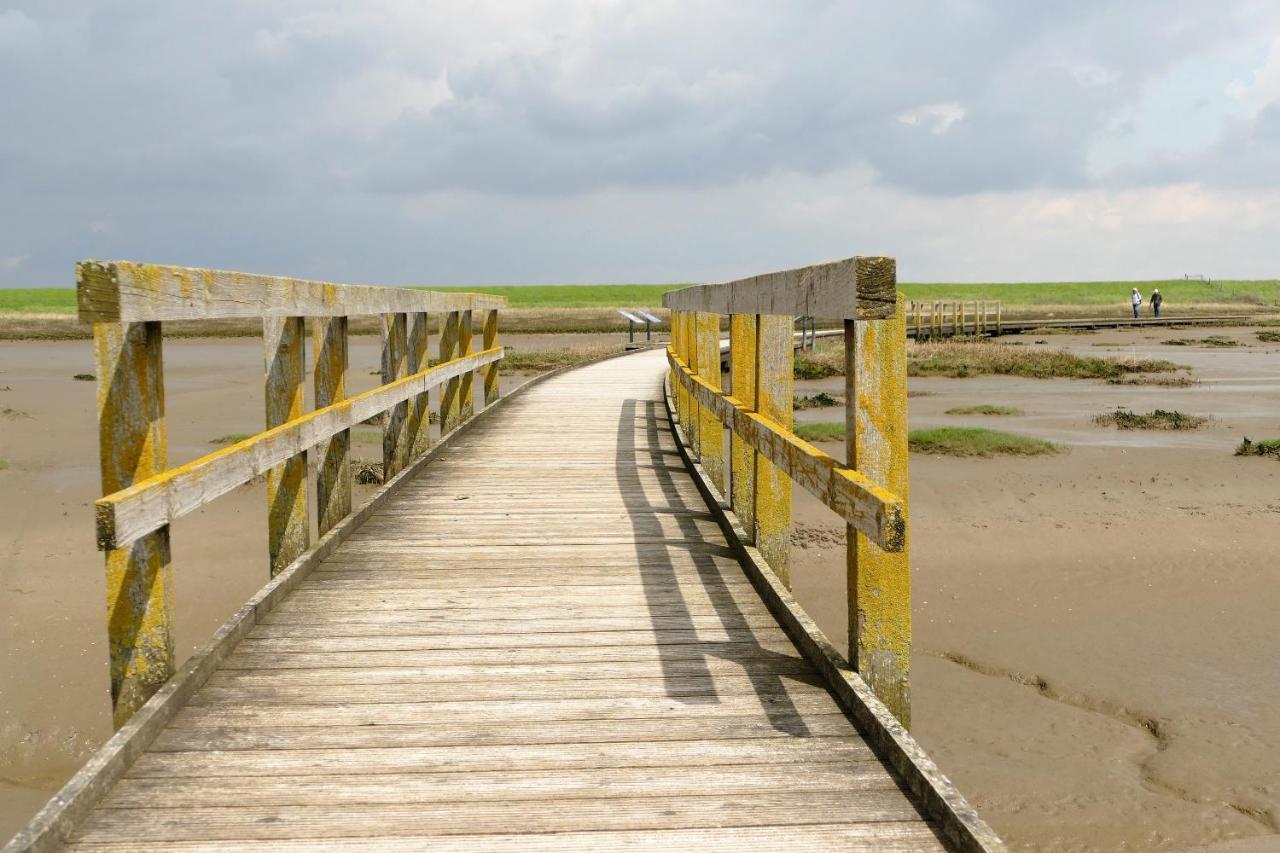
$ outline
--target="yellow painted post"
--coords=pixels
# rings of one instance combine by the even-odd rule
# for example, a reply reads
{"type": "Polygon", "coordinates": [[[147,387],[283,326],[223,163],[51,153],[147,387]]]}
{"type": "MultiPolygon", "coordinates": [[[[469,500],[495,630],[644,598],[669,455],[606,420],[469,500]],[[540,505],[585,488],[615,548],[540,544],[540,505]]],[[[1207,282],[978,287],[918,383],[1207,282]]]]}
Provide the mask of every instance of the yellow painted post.
{"type": "MultiPolygon", "coordinates": [[[[440,413],[440,430],[442,436],[459,426],[460,419],[459,378],[451,378],[445,384],[441,392],[440,413]]],[[[454,311],[446,314],[441,326],[439,346],[439,361],[443,363],[457,358],[459,330],[461,321],[460,312],[454,311]]]]}
{"type": "MultiPolygon", "coordinates": [[[[679,316],[680,338],[679,354],[688,368],[693,369],[695,362],[695,357],[693,345],[689,331],[689,324],[691,313],[682,311],[679,316]]],[[[683,406],[681,413],[681,420],[687,443],[691,450],[694,445],[696,429],[694,414],[694,400],[685,388],[681,391],[683,406]]]]}
{"type": "Polygon", "coordinates": [[[915,302],[915,334],[917,341],[921,340],[924,336],[922,330],[923,308],[923,302],[915,302]]]}
{"type": "MultiPolygon", "coordinates": [[[[384,413],[383,434],[383,477],[384,483],[408,465],[410,450],[408,414],[409,400],[395,405],[384,413]]],[[[382,329],[381,379],[383,384],[387,384],[406,375],[408,363],[407,328],[407,313],[382,313],[382,329]]]]}
{"type": "MultiPolygon", "coordinates": [[[[322,536],[350,513],[352,498],[352,478],[350,468],[350,430],[344,430],[317,446],[320,462],[317,472],[316,486],[318,534],[322,536]]],[[[344,317],[316,317],[312,319],[315,408],[320,409],[345,399],[345,379],[348,366],[348,319],[344,317]]]]}
{"type": "MultiPolygon", "coordinates": [[[[893,319],[846,322],[846,446],[847,464],[903,500],[903,516],[908,519],[908,444],[905,316],[900,303],[893,319]]],[[[849,662],[904,726],[910,726],[911,603],[908,523],[908,539],[899,553],[885,552],[852,526],[847,527],[847,558],[849,662]]]]}
{"type": "MultiPolygon", "coordinates": [[[[703,406],[699,415],[699,426],[701,461],[710,479],[723,496],[727,494],[724,436],[723,425],[712,409],[703,406]]],[[[698,312],[696,316],[698,350],[700,355],[698,375],[716,390],[721,389],[720,324],[720,314],[698,312]]]]}
{"type": "MultiPolygon", "coordinates": [[[[305,326],[303,317],[265,317],[263,321],[265,369],[265,423],[267,430],[304,415],[305,326]]],[[[269,562],[271,575],[275,576],[308,549],[309,529],[307,495],[307,464],[305,450],[267,472],[269,562]]]]}
{"type": "MultiPolygon", "coordinates": [[[[474,416],[474,371],[469,371],[461,374],[459,388],[459,423],[466,422],[474,416]]],[[[473,315],[471,310],[461,311],[458,340],[458,357],[463,357],[473,354],[472,338],[473,334],[473,315]]]]}
{"type": "MultiPolygon", "coordinates": [[[[781,428],[789,431],[793,425],[794,354],[791,329],[791,317],[786,315],[759,315],[757,327],[756,396],[757,410],[760,415],[773,421],[781,428]]],[[[790,589],[791,482],[788,476],[772,464],[764,454],[758,454],[756,472],[755,543],[774,572],[785,585],[790,589]]]]}
{"type": "Polygon", "coordinates": [[[939,339],[942,337],[943,323],[942,310],[943,312],[943,303],[939,301],[934,303],[934,312],[935,310],[934,324],[935,330],[934,339],[939,339]]]}
{"type": "Polygon", "coordinates": [[[996,335],[999,336],[1002,334],[1002,301],[996,301],[996,335]]]}
{"type": "MultiPolygon", "coordinates": [[[[499,375],[499,362],[493,362],[483,368],[483,391],[484,403],[486,407],[496,403],[500,396],[499,375]]],[[[487,350],[497,347],[498,327],[498,309],[487,311],[483,322],[482,341],[482,349],[487,350]]]]}
{"type": "MultiPolygon", "coordinates": [[[[168,461],[164,414],[161,323],[139,323],[94,323],[94,337],[102,494],[109,495],[165,470],[168,461]]],[[[167,525],[124,547],[105,552],[108,623],[108,649],[114,726],[119,729],[174,672],[173,614],[169,530],[167,525]]]]}
{"type": "MultiPolygon", "coordinates": [[[[702,356],[701,345],[697,331],[697,312],[687,312],[685,316],[685,327],[684,331],[688,354],[688,366],[692,374],[701,376],[699,367],[702,356]]],[[[687,432],[694,457],[701,461],[701,407],[692,393],[689,397],[689,415],[687,425],[687,432]]]]}
{"type": "MultiPolygon", "coordinates": [[[[429,366],[429,315],[425,312],[413,312],[408,315],[407,338],[407,363],[406,374],[411,375],[427,370],[429,366]]],[[[425,391],[409,402],[407,429],[408,458],[415,458],[426,452],[430,447],[429,392],[425,391]]]]}
{"type": "Polygon", "coordinates": [[[959,329],[960,307],[961,302],[957,301],[952,303],[952,336],[954,337],[961,333],[963,329],[959,329]]]}
{"type": "MultiPolygon", "coordinates": [[[[748,409],[754,411],[756,407],[756,345],[758,316],[751,314],[730,315],[730,393],[748,409]]],[[[757,462],[757,452],[734,432],[730,432],[731,488],[732,507],[749,539],[754,542],[755,532],[755,481],[757,462]]]]}

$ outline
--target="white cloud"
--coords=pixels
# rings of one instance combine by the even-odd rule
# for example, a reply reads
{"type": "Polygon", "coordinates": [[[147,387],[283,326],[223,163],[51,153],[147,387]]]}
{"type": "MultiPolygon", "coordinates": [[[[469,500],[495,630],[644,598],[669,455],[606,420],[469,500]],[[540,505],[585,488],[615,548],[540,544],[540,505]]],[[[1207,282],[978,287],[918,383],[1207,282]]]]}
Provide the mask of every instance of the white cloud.
{"type": "Polygon", "coordinates": [[[1280,36],[1277,36],[1272,43],[1261,66],[1256,69],[1249,80],[1238,79],[1230,83],[1226,90],[1227,94],[1249,107],[1255,114],[1268,105],[1280,99],[1280,36]]]}
{"type": "Polygon", "coordinates": [[[923,126],[935,135],[945,134],[954,124],[962,120],[966,114],[965,108],[957,102],[924,105],[917,108],[899,113],[896,117],[898,122],[911,126],[923,126]]]}

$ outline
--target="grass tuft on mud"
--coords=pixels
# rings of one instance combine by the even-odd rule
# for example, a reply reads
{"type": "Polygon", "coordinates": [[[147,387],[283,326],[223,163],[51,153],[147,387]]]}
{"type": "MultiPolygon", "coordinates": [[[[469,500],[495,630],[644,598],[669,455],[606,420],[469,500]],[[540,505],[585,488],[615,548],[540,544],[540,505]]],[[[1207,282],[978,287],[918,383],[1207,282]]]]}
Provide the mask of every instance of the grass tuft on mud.
{"type": "Polygon", "coordinates": [[[1213,348],[1224,348],[1237,347],[1242,345],[1240,341],[1221,335],[1213,335],[1202,338],[1190,338],[1168,339],[1161,342],[1165,346],[1199,346],[1213,348]]]}
{"type": "Polygon", "coordinates": [[[991,344],[954,344],[945,342],[919,344],[908,349],[908,376],[939,376],[958,378],[990,374],[1019,376],[1031,378],[1083,378],[1111,379],[1139,373],[1170,373],[1189,368],[1165,360],[1104,358],[1076,355],[1066,350],[1031,350],[991,344]]]}
{"type": "Polygon", "coordinates": [[[821,392],[811,395],[799,395],[795,397],[793,404],[793,410],[801,410],[834,407],[844,405],[842,400],[826,392],[821,392]]]}
{"type": "Polygon", "coordinates": [[[564,367],[577,365],[620,351],[622,346],[576,349],[565,349],[538,351],[522,351],[507,346],[503,359],[499,363],[502,369],[520,372],[542,372],[564,367]]]}
{"type": "Polygon", "coordinates": [[[1063,446],[1041,439],[982,428],[962,427],[942,427],[938,428],[914,430],[909,433],[909,446],[911,451],[963,457],[988,457],[1000,455],[1033,456],[1058,454],[1064,450],[1063,446]]]}
{"type": "Polygon", "coordinates": [[[1255,332],[1255,335],[1260,342],[1267,343],[1280,343],[1280,332],[1265,330],[1260,330],[1255,332]]]}
{"type": "Polygon", "coordinates": [[[1007,416],[1021,415],[1025,412],[1017,407],[988,404],[979,404],[952,408],[945,411],[946,415],[974,415],[1007,416]]]}
{"type": "Polygon", "coordinates": [[[1194,386],[1199,384],[1199,380],[1187,376],[1149,375],[1140,375],[1115,377],[1108,379],[1107,383],[1111,385],[1128,386],[1143,386],[1176,387],[1182,388],[1194,386]]]}
{"type": "Polygon", "coordinates": [[[211,439],[209,443],[221,445],[229,445],[238,443],[252,437],[255,433],[241,432],[230,433],[211,439]]]}
{"type": "Polygon", "coordinates": [[[0,471],[6,470],[11,464],[4,458],[0,457],[0,471]]]}
{"type": "Polygon", "coordinates": [[[1255,442],[1245,436],[1235,452],[1236,456],[1262,456],[1280,459],[1280,439],[1271,439],[1255,442]]]}
{"type": "Polygon", "coordinates": [[[820,422],[816,423],[797,424],[794,432],[805,441],[814,442],[843,442],[845,437],[845,424],[841,422],[820,422]]]}
{"type": "Polygon", "coordinates": [[[1176,410],[1155,409],[1144,414],[1139,414],[1119,407],[1115,411],[1097,415],[1093,419],[1094,423],[1100,426],[1113,426],[1122,430],[1162,430],[1181,431],[1198,429],[1208,423],[1208,417],[1187,414],[1176,410]]]}
{"type": "Polygon", "coordinates": [[[382,462],[372,460],[355,458],[349,462],[354,482],[361,485],[381,485],[384,479],[382,462]]]}

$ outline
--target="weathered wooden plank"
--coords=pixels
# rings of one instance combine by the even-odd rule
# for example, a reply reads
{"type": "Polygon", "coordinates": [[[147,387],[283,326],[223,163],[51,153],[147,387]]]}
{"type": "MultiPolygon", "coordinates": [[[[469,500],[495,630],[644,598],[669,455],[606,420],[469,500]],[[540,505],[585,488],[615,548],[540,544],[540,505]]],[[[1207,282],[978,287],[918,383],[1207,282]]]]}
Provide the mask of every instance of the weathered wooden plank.
{"type": "MultiPolygon", "coordinates": [[[[104,808],[179,808],[209,806],[343,804],[491,801],[536,801],[752,793],[781,788],[794,791],[888,790],[898,783],[876,762],[852,762],[847,764],[793,765],[758,765],[711,767],[586,769],[577,771],[545,770],[516,775],[505,772],[443,773],[355,776],[293,776],[260,778],[168,779],[126,779],[104,801],[104,808]]],[[[405,736],[435,742],[438,734],[447,739],[453,726],[386,727],[397,731],[377,731],[377,727],[232,730],[179,730],[168,733],[156,743],[160,751],[179,751],[225,735],[232,750],[248,743],[283,744],[292,736],[339,746],[348,732],[368,738],[405,736]]],[[[611,722],[552,724],[538,732],[571,738],[573,725],[581,725],[587,737],[609,736],[611,722]]],[[[768,730],[768,722],[727,716],[709,724],[732,734],[731,726],[741,724],[777,737],[793,736],[783,729],[768,730]]],[[[660,740],[669,740],[660,720],[647,720],[642,730],[660,740]]],[[[813,725],[823,727],[840,715],[814,715],[813,725]]],[[[804,725],[799,717],[783,721],[787,725],[804,725]]]]}
{"type": "MultiPolygon", "coordinates": [[[[265,427],[269,430],[300,417],[304,407],[305,356],[304,352],[305,326],[303,317],[268,317],[263,319],[263,336],[265,363],[265,427]]],[[[309,548],[309,525],[307,499],[307,452],[303,450],[267,471],[268,544],[270,574],[275,576],[309,548]]]]}
{"type": "Polygon", "coordinates": [[[664,306],[673,310],[727,314],[773,315],[790,318],[798,315],[834,319],[855,318],[872,319],[891,315],[897,300],[895,260],[887,257],[855,257],[818,265],[755,276],[727,283],[699,285],[668,292],[663,297],[664,306]]]}
{"type": "Polygon", "coordinates": [[[908,462],[907,381],[905,315],[901,305],[892,319],[873,322],[846,321],[846,456],[848,465],[895,494],[901,501],[904,531],[900,550],[886,551],[852,525],[847,530],[847,586],[850,647],[849,659],[866,683],[906,728],[910,728],[911,597],[909,553],[905,530],[909,485],[908,462]]]}
{"type": "MultiPolygon", "coordinates": [[[[350,465],[350,430],[342,430],[317,445],[318,460],[316,481],[317,523],[318,533],[321,537],[352,511],[352,477],[350,465]]],[[[344,317],[318,317],[312,319],[315,409],[323,409],[346,399],[346,373],[349,367],[348,342],[348,319],[344,317]]]]}
{"type": "MultiPolygon", "coordinates": [[[[758,315],[736,314],[730,318],[731,395],[748,411],[755,411],[757,404],[757,339],[758,315]]],[[[753,542],[755,534],[755,518],[757,451],[730,429],[731,504],[741,523],[753,542]]]]}
{"type": "Polygon", "coordinates": [[[505,307],[506,298],[482,294],[433,292],[413,289],[344,285],[246,273],[112,261],[85,260],[76,264],[77,294],[80,322],[121,322],[305,316],[341,316],[418,311],[490,310],[505,307]]]}
{"type": "MultiPolygon", "coordinates": [[[[425,312],[413,312],[408,319],[408,332],[407,373],[412,374],[421,372],[430,368],[429,347],[429,329],[430,315],[425,312]]],[[[409,404],[408,423],[409,457],[414,458],[426,452],[431,447],[431,439],[429,405],[429,392],[424,392],[413,397],[409,404]]]]}
{"type": "MultiPolygon", "coordinates": [[[[154,527],[128,543],[114,543],[105,555],[108,622],[108,648],[113,719],[119,729],[174,672],[172,581],[168,525],[154,527]]],[[[164,407],[161,324],[155,322],[122,324],[100,323],[94,324],[94,352],[97,378],[97,409],[102,486],[109,494],[151,477],[166,467],[167,447],[164,407]]]]}
{"type": "MultiPolygon", "coordinates": [[[[724,438],[724,429],[715,411],[708,407],[703,407],[699,414],[698,432],[700,439],[700,460],[712,481],[723,495],[727,490],[724,438]]],[[[698,359],[697,372],[709,387],[720,390],[720,371],[719,315],[698,313],[695,317],[698,359]]]]}
{"type": "MultiPolygon", "coordinates": [[[[781,489],[789,490],[792,479],[887,550],[900,550],[905,541],[905,520],[900,499],[859,472],[841,465],[827,454],[795,435],[790,427],[765,415],[762,402],[759,413],[748,411],[734,398],[716,391],[678,361],[673,361],[677,378],[702,405],[713,409],[722,423],[731,424],[733,431],[758,451],[759,470],[770,472],[775,468],[788,476],[775,476],[779,491],[769,491],[762,482],[757,482],[757,496],[766,493],[778,495],[777,505],[782,506],[781,489]]],[[[775,408],[775,414],[790,423],[790,401],[775,408]]],[[[791,379],[783,380],[789,373],[775,370],[775,375],[786,384],[785,393],[791,393],[791,379]]],[[[757,538],[765,522],[759,518],[757,505],[757,538]]],[[[762,378],[757,386],[763,388],[762,378]]]]}
{"type": "Polygon", "coordinates": [[[314,626],[298,630],[279,625],[260,625],[240,644],[240,650],[246,652],[294,652],[329,653],[379,651],[416,651],[425,650],[470,652],[491,651],[525,654],[541,649],[596,651],[601,648],[644,647],[656,649],[666,645],[742,643],[757,643],[767,646],[785,641],[787,635],[779,628],[768,627],[767,623],[759,628],[708,625],[700,629],[647,627],[616,630],[545,632],[516,631],[497,636],[491,633],[467,633],[461,630],[438,633],[377,633],[362,635],[346,635],[314,626]]]}
{"type": "Polygon", "coordinates": [[[100,499],[95,505],[98,524],[99,547],[105,549],[125,545],[267,471],[271,467],[324,440],[430,388],[437,387],[463,372],[503,357],[501,350],[493,350],[438,366],[302,416],[283,425],[217,451],[185,465],[159,473],[100,499]]]}
{"type": "MultiPolygon", "coordinates": [[[[453,430],[461,421],[460,379],[454,377],[444,384],[440,397],[440,426],[441,434],[445,434],[453,430]]],[[[446,362],[455,359],[460,354],[461,312],[453,311],[444,315],[440,330],[439,353],[439,361],[446,362]]]]}
{"type": "MultiPolygon", "coordinates": [[[[606,851],[666,853],[673,850],[695,850],[707,853],[738,853],[743,850],[785,849],[791,853],[828,853],[834,849],[850,853],[914,853],[944,849],[931,824],[912,822],[806,824],[782,827],[720,827],[708,829],[640,830],[609,832],[575,832],[459,835],[445,838],[416,835],[391,836],[383,834],[355,838],[252,841],[253,849],[289,853],[293,851],[378,851],[384,853],[438,849],[459,853],[491,853],[519,848],[527,853],[600,853],[606,851]]],[[[196,850],[218,853],[245,850],[245,841],[165,842],[168,850],[196,850]]],[[[133,853],[137,847],[113,841],[94,844],[70,844],[67,850],[133,853]]]]}
{"type": "Polygon", "coordinates": [[[571,636],[577,633],[654,630],[664,637],[679,637],[678,630],[701,631],[721,625],[726,629],[762,629],[777,623],[769,613],[727,614],[679,614],[673,616],[635,612],[625,616],[594,616],[584,619],[535,616],[527,618],[485,611],[476,616],[474,611],[464,611],[462,619],[440,620],[429,614],[369,614],[344,612],[312,618],[301,612],[281,618],[266,616],[261,623],[263,636],[285,636],[290,637],[323,636],[367,637],[374,636],[422,636],[455,638],[464,644],[471,638],[499,633],[523,634],[544,633],[571,636]]]}
{"type": "MultiPolygon", "coordinates": [[[[499,381],[499,365],[497,361],[485,366],[483,374],[483,390],[485,406],[492,405],[499,397],[500,392],[499,381]]],[[[484,315],[482,334],[482,349],[489,350],[497,347],[498,326],[499,314],[498,310],[487,310],[484,315]]]]}
{"type": "Polygon", "coordinates": [[[326,805],[300,805],[287,808],[258,807],[113,810],[101,810],[77,837],[78,841],[112,841],[121,830],[146,843],[198,839],[222,840],[358,837],[367,833],[421,835],[428,831],[443,836],[495,833],[621,830],[807,824],[818,814],[857,812],[860,822],[925,822],[898,791],[861,791],[760,793],[752,796],[650,797],[570,801],[571,808],[549,806],[544,802],[466,803],[365,804],[359,809],[335,809],[326,805]]]}
{"type": "Polygon", "coordinates": [[[140,758],[128,774],[130,778],[168,778],[193,776],[262,776],[284,774],[420,773],[432,769],[456,773],[501,770],[513,773],[545,769],[629,767],[665,767],[754,764],[815,764],[865,760],[873,755],[860,736],[839,737],[771,738],[640,743],[542,744],[351,749],[347,750],[252,750],[167,753],[149,753],[140,758]]]}
{"type": "MultiPolygon", "coordinates": [[[[381,314],[381,380],[384,387],[407,376],[408,350],[407,315],[403,313],[381,314]]],[[[409,397],[390,406],[383,416],[383,470],[385,476],[393,476],[407,465],[410,457],[409,412],[409,397]]]]}

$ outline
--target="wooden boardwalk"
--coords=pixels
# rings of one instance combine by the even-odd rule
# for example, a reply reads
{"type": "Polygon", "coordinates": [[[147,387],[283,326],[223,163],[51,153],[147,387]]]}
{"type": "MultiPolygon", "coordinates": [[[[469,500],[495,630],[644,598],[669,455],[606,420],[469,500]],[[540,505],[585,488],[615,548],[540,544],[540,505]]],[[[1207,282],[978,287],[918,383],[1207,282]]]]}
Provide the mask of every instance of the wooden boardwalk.
{"type": "Polygon", "coordinates": [[[540,850],[661,849],[944,849],[943,838],[862,736],[762,602],[677,451],[662,400],[663,352],[651,351],[599,363],[551,379],[507,402],[501,416],[478,422],[401,489],[256,625],[76,828],[69,849],[531,849],[540,850]]]}

